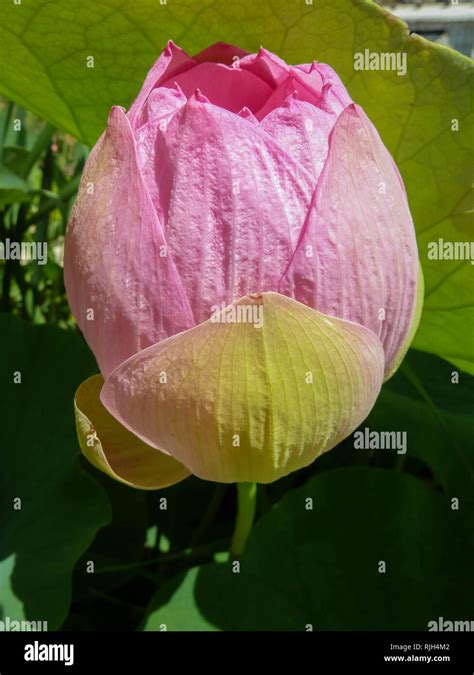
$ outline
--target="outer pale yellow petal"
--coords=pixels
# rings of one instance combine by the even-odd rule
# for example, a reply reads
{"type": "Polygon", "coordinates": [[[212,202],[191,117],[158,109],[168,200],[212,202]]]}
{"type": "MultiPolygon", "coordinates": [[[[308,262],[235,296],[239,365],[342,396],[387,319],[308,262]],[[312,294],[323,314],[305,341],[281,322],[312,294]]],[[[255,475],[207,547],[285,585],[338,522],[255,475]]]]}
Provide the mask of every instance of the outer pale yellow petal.
{"type": "Polygon", "coordinates": [[[81,449],[83,453],[92,464],[113,478],[127,485],[141,489],[156,489],[166,487],[180,481],[189,476],[189,471],[173,458],[147,445],[126,429],[115,419],[110,414],[102,404],[99,397],[104,381],[102,375],[95,375],[82,383],[76,393],[75,402],[76,425],[81,449]]]}
{"type": "Polygon", "coordinates": [[[149,443],[167,451],[199,477],[220,482],[270,482],[310,463],[351,433],[366,416],[375,402],[383,379],[384,357],[381,343],[371,331],[359,325],[324,315],[276,292],[241,298],[221,317],[235,320],[218,323],[210,320],[138,353],[116,368],[105,384],[101,397],[107,408],[131,430],[149,443]],[[261,328],[243,318],[263,319],[261,328]]]}

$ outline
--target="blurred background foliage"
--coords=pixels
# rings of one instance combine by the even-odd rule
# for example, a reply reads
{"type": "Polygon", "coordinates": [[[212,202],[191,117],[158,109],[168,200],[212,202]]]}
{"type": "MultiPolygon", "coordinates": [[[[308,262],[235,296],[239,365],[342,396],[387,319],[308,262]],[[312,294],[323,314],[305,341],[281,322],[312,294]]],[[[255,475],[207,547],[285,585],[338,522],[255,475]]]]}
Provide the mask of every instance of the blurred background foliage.
{"type": "Polygon", "coordinates": [[[8,312],[37,324],[47,323],[66,328],[75,325],[68,307],[64,288],[62,268],[64,237],[69,211],[77,191],[88,148],[69,135],[56,130],[52,125],[44,122],[20,106],[2,97],[0,103],[0,132],[2,142],[0,148],[0,240],[14,242],[48,242],[48,258],[46,264],[39,264],[37,260],[0,260],[0,311],[8,312]]]}
{"type": "MultiPolygon", "coordinates": [[[[467,620],[474,602],[472,533],[474,520],[473,379],[461,371],[458,384],[452,385],[453,366],[438,355],[452,356],[452,344],[461,345],[455,359],[471,366],[468,318],[445,310],[473,292],[467,286],[470,264],[456,276],[427,266],[432,279],[431,316],[443,318],[427,324],[426,335],[437,339],[419,344],[436,355],[411,350],[398,373],[387,383],[363,428],[408,431],[409,453],[355,451],[352,436],[310,466],[271,485],[259,487],[257,523],[241,565],[251,571],[238,582],[224,562],[235,515],[235,494],[231,486],[215,485],[192,477],[166,490],[149,493],[134,491],[105,477],[81,458],[75,434],[72,404],[75,388],[98,368],[70,313],[64,290],[62,260],[65,229],[89,148],[78,140],[4,97],[0,102],[0,241],[48,242],[48,262],[0,260],[0,408],[4,414],[0,431],[0,618],[47,620],[50,628],[90,630],[121,629],[216,629],[257,630],[279,628],[302,630],[307,622],[319,630],[426,629],[427,622],[440,616],[467,620]],[[388,575],[377,574],[378,560],[388,560],[388,575]],[[12,369],[24,374],[21,388],[12,382],[12,369]],[[12,501],[19,496],[24,500],[21,512],[12,512],[12,501]],[[302,505],[310,494],[315,510],[306,513],[302,505]],[[460,500],[459,510],[452,510],[452,498],[460,500]],[[437,297],[445,277],[448,289],[437,297]]],[[[353,88],[355,98],[368,108],[388,146],[397,149],[420,232],[420,249],[427,236],[466,233],[464,204],[455,192],[466,177],[467,117],[459,146],[448,131],[454,105],[463,121],[468,93],[466,60],[428,49],[417,39],[409,44],[402,29],[357,0],[313,1],[319,18],[298,31],[289,2],[265,3],[267,43],[289,60],[312,59],[313,43],[353,88]],[[405,81],[392,73],[361,73],[352,79],[352,37],[359,46],[381,49],[405,44],[410,51],[413,80],[405,81]]],[[[228,7],[227,23],[210,20],[215,3],[206,1],[194,24],[189,18],[189,2],[172,12],[169,26],[149,20],[157,11],[155,1],[124,2],[120,11],[137,19],[137,35],[119,11],[110,13],[109,3],[75,1],[77,22],[71,21],[69,5],[43,1],[45,22],[62,22],[57,42],[46,41],[36,13],[17,29],[29,43],[29,53],[17,52],[17,70],[5,70],[6,94],[20,81],[18,100],[27,100],[49,120],[71,130],[78,118],[82,138],[89,143],[101,132],[110,103],[128,103],[167,35],[199,49],[206,43],[243,33],[248,44],[260,38],[252,7],[240,25],[228,7]],[[78,66],[93,43],[99,66],[86,74],[78,66]],[[81,25],[90,41],[82,45],[81,25]],[[63,95],[57,94],[53,73],[63,95]]],[[[13,51],[20,47],[8,24],[5,31],[13,51]]]]}

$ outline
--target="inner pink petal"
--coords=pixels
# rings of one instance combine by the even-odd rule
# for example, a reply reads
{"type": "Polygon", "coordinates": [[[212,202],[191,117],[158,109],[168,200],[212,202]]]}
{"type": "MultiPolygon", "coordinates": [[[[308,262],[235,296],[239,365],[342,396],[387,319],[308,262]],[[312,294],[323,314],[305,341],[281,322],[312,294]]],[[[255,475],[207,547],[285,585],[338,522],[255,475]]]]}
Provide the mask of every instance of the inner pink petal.
{"type": "Polygon", "coordinates": [[[254,74],[237,67],[229,67],[221,64],[211,63],[202,63],[188,71],[166,81],[162,86],[170,88],[177,84],[188,98],[192,96],[198,88],[212,104],[236,113],[244,107],[248,108],[253,112],[260,110],[272,93],[271,87],[254,74]]]}
{"type": "Polygon", "coordinates": [[[273,91],[272,95],[267,99],[262,107],[254,113],[260,121],[273,110],[281,106],[286,100],[290,96],[296,92],[298,99],[312,104],[318,106],[321,99],[321,89],[311,89],[309,86],[293,73],[273,91]]]}
{"type": "Polygon", "coordinates": [[[273,89],[280,85],[288,77],[289,67],[282,59],[262,48],[261,48],[257,54],[250,54],[241,59],[239,63],[239,67],[254,74],[267,83],[273,89]]]}
{"type": "Polygon", "coordinates": [[[322,79],[323,85],[323,96],[325,100],[325,108],[339,115],[353,102],[346,89],[339,77],[331,67],[326,64],[320,63],[316,63],[315,67],[322,79]]]}
{"type": "Polygon", "coordinates": [[[176,264],[197,322],[209,318],[212,305],[223,301],[228,302],[247,293],[274,289],[289,263],[309,206],[314,187],[313,177],[266,134],[262,130],[259,124],[207,102],[200,97],[192,96],[184,107],[173,115],[164,132],[155,121],[155,129],[150,129],[149,138],[154,140],[140,156],[142,173],[145,177],[149,192],[161,220],[165,225],[167,243],[171,259],[176,264]]]}
{"type": "Polygon", "coordinates": [[[234,45],[222,42],[217,42],[192,57],[196,63],[212,62],[229,65],[233,65],[236,59],[241,59],[249,54],[248,52],[234,45]]]}
{"type": "Polygon", "coordinates": [[[329,135],[337,119],[337,115],[329,113],[318,107],[297,99],[296,95],[292,95],[279,107],[270,112],[261,122],[261,128],[267,133],[289,154],[314,175],[315,183],[316,184],[327,157],[329,135]]]}
{"type": "MultiPolygon", "coordinates": [[[[177,86],[172,89],[160,87],[152,91],[145,103],[141,112],[140,123],[142,127],[152,121],[159,119],[163,121],[167,119],[186,103],[186,98],[181,90],[177,86]]],[[[140,129],[134,132],[140,136],[140,129]]]]}
{"type": "Polygon", "coordinates": [[[305,64],[298,66],[290,67],[290,74],[296,77],[297,80],[303,85],[315,93],[319,93],[322,91],[323,83],[323,79],[318,69],[318,64],[314,62],[311,64],[305,64]]]}
{"type": "Polygon", "coordinates": [[[175,77],[179,74],[195,66],[195,61],[183,50],[176,45],[170,40],[165,49],[149,71],[142,89],[133,103],[127,115],[133,128],[140,127],[144,122],[142,118],[143,108],[152,91],[161,86],[162,83],[175,77]]]}

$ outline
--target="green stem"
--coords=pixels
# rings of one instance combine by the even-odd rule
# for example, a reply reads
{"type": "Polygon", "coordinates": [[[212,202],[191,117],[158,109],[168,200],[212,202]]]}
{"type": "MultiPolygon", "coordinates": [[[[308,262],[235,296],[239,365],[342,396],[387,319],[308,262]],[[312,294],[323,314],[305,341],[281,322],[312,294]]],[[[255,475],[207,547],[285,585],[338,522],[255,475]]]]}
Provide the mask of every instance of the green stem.
{"type": "Polygon", "coordinates": [[[230,549],[230,559],[234,559],[240,556],[243,552],[254,521],[256,507],[257,487],[257,483],[237,483],[238,503],[238,509],[236,522],[231,544],[230,549]]]}

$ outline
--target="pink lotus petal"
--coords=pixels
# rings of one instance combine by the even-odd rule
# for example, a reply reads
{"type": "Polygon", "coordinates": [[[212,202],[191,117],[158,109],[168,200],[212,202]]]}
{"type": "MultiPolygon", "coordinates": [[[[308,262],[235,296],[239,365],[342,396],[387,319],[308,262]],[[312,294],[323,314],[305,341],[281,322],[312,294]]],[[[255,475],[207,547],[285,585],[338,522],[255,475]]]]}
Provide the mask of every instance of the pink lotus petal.
{"type": "Polygon", "coordinates": [[[184,108],[173,116],[165,132],[155,126],[156,140],[154,151],[141,156],[143,172],[147,179],[156,208],[163,217],[165,237],[198,323],[209,317],[212,305],[253,292],[275,289],[292,255],[311,200],[314,181],[311,175],[262,131],[259,126],[210,103],[203,103],[192,97],[184,108]]]}
{"type": "Polygon", "coordinates": [[[264,81],[273,89],[274,89],[284,82],[288,78],[289,67],[284,61],[274,54],[262,48],[257,53],[246,56],[239,61],[239,67],[252,73],[264,81]]]}
{"type": "Polygon", "coordinates": [[[159,187],[156,183],[155,148],[157,129],[164,133],[174,114],[186,104],[187,99],[177,85],[173,88],[161,87],[153,91],[150,95],[145,106],[143,119],[147,119],[147,123],[135,131],[136,147],[143,178],[147,187],[149,195],[156,206],[156,211],[158,218],[162,223],[165,216],[159,200],[159,187]],[[149,118],[144,114],[148,108],[152,114],[149,118]]]}
{"type": "Polygon", "coordinates": [[[248,52],[234,45],[222,42],[216,42],[192,57],[196,63],[212,62],[230,65],[234,65],[236,58],[240,59],[248,55],[248,52]]]}
{"type": "MultiPolygon", "coordinates": [[[[352,100],[339,77],[333,69],[326,64],[314,62],[309,69],[309,78],[314,71],[317,71],[322,81],[323,89],[324,109],[339,115],[344,109],[352,103],[352,100]]],[[[306,66],[297,66],[294,68],[306,68],[306,66]]]]}
{"type": "Polygon", "coordinates": [[[281,106],[288,97],[295,91],[298,95],[299,100],[308,102],[326,112],[332,114],[339,115],[352,101],[346,89],[337,75],[330,67],[325,64],[314,62],[310,64],[305,64],[286,68],[285,77],[281,77],[272,95],[265,104],[256,114],[257,118],[261,120],[271,112],[281,106]]]}
{"type": "Polygon", "coordinates": [[[142,125],[141,112],[149,96],[154,89],[162,85],[164,81],[174,77],[187,70],[195,66],[195,61],[183,50],[177,46],[170,40],[166,47],[148,73],[145,81],[137,97],[133,103],[127,115],[133,128],[142,125]]]}
{"type": "Polygon", "coordinates": [[[314,184],[316,184],[327,157],[329,135],[336,121],[337,117],[307,102],[298,100],[296,96],[292,95],[279,107],[270,112],[261,122],[262,129],[272,137],[286,152],[292,156],[314,176],[314,184]]]}
{"type": "Polygon", "coordinates": [[[65,282],[71,309],[105,376],[129,356],[149,345],[194,325],[193,317],[177,272],[167,250],[161,225],[157,218],[138,167],[135,145],[130,124],[122,109],[116,107],[111,110],[108,127],[89,157],[67,231],[65,246],[65,282]]]}
{"type": "Polygon", "coordinates": [[[324,81],[318,69],[316,61],[313,63],[295,67],[290,66],[289,73],[292,76],[299,82],[312,92],[319,94],[322,92],[324,81]]]}
{"type": "Polygon", "coordinates": [[[324,313],[353,321],[369,328],[380,338],[384,346],[387,372],[403,343],[414,311],[418,273],[417,249],[414,229],[407,202],[391,157],[370,121],[360,108],[352,104],[340,116],[331,135],[327,162],[321,175],[316,193],[295,254],[278,290],[324,313]]]}
{"type": "Polygon", "coordinates": [[[144,125],[150,122],[157,122],[161,123],[165,122],[178,110],[186,103],[187,98],[177,84],[174,88],[170,88],[160,87],[153,90],[147,99],[142,109],[140,120],[141,128],[134,131],[140,146],[141,140],[140,136],[144,125]]]}
{"type": "Polygon", "coordinates": [[[262,80],[253,74],[242,69],[221,64],[211,63],[202,63],[189,70],[162,83],[163,87],[173,87],[176,82],[188,98],[193,95],[197,88],[215,105],[237,113],[242,107],[246,106],[253,111],[260,109],[272,93],[271,88],[262,80]]]}
{"type": "Polygon", "coordinates": [[[258,124],[258,120],[257,119],[253,114],[247,107],[243,107],[237,114],[241,117],[253,123],[258,124]]]}
{"type": "Polygon", "coordinates": [[[304,82],[304,78],[297,75],[295,70],[273,92],[262,107],[255,113],[257,118],[260,120],[264,119],[269,113],[278,108],[285,102],[288,97],[296,93],[299,100],[305,101],[315,106],[320,106],[321,101],[322,89],[313,89],[310,85],[310,83],[304,82]]]}

